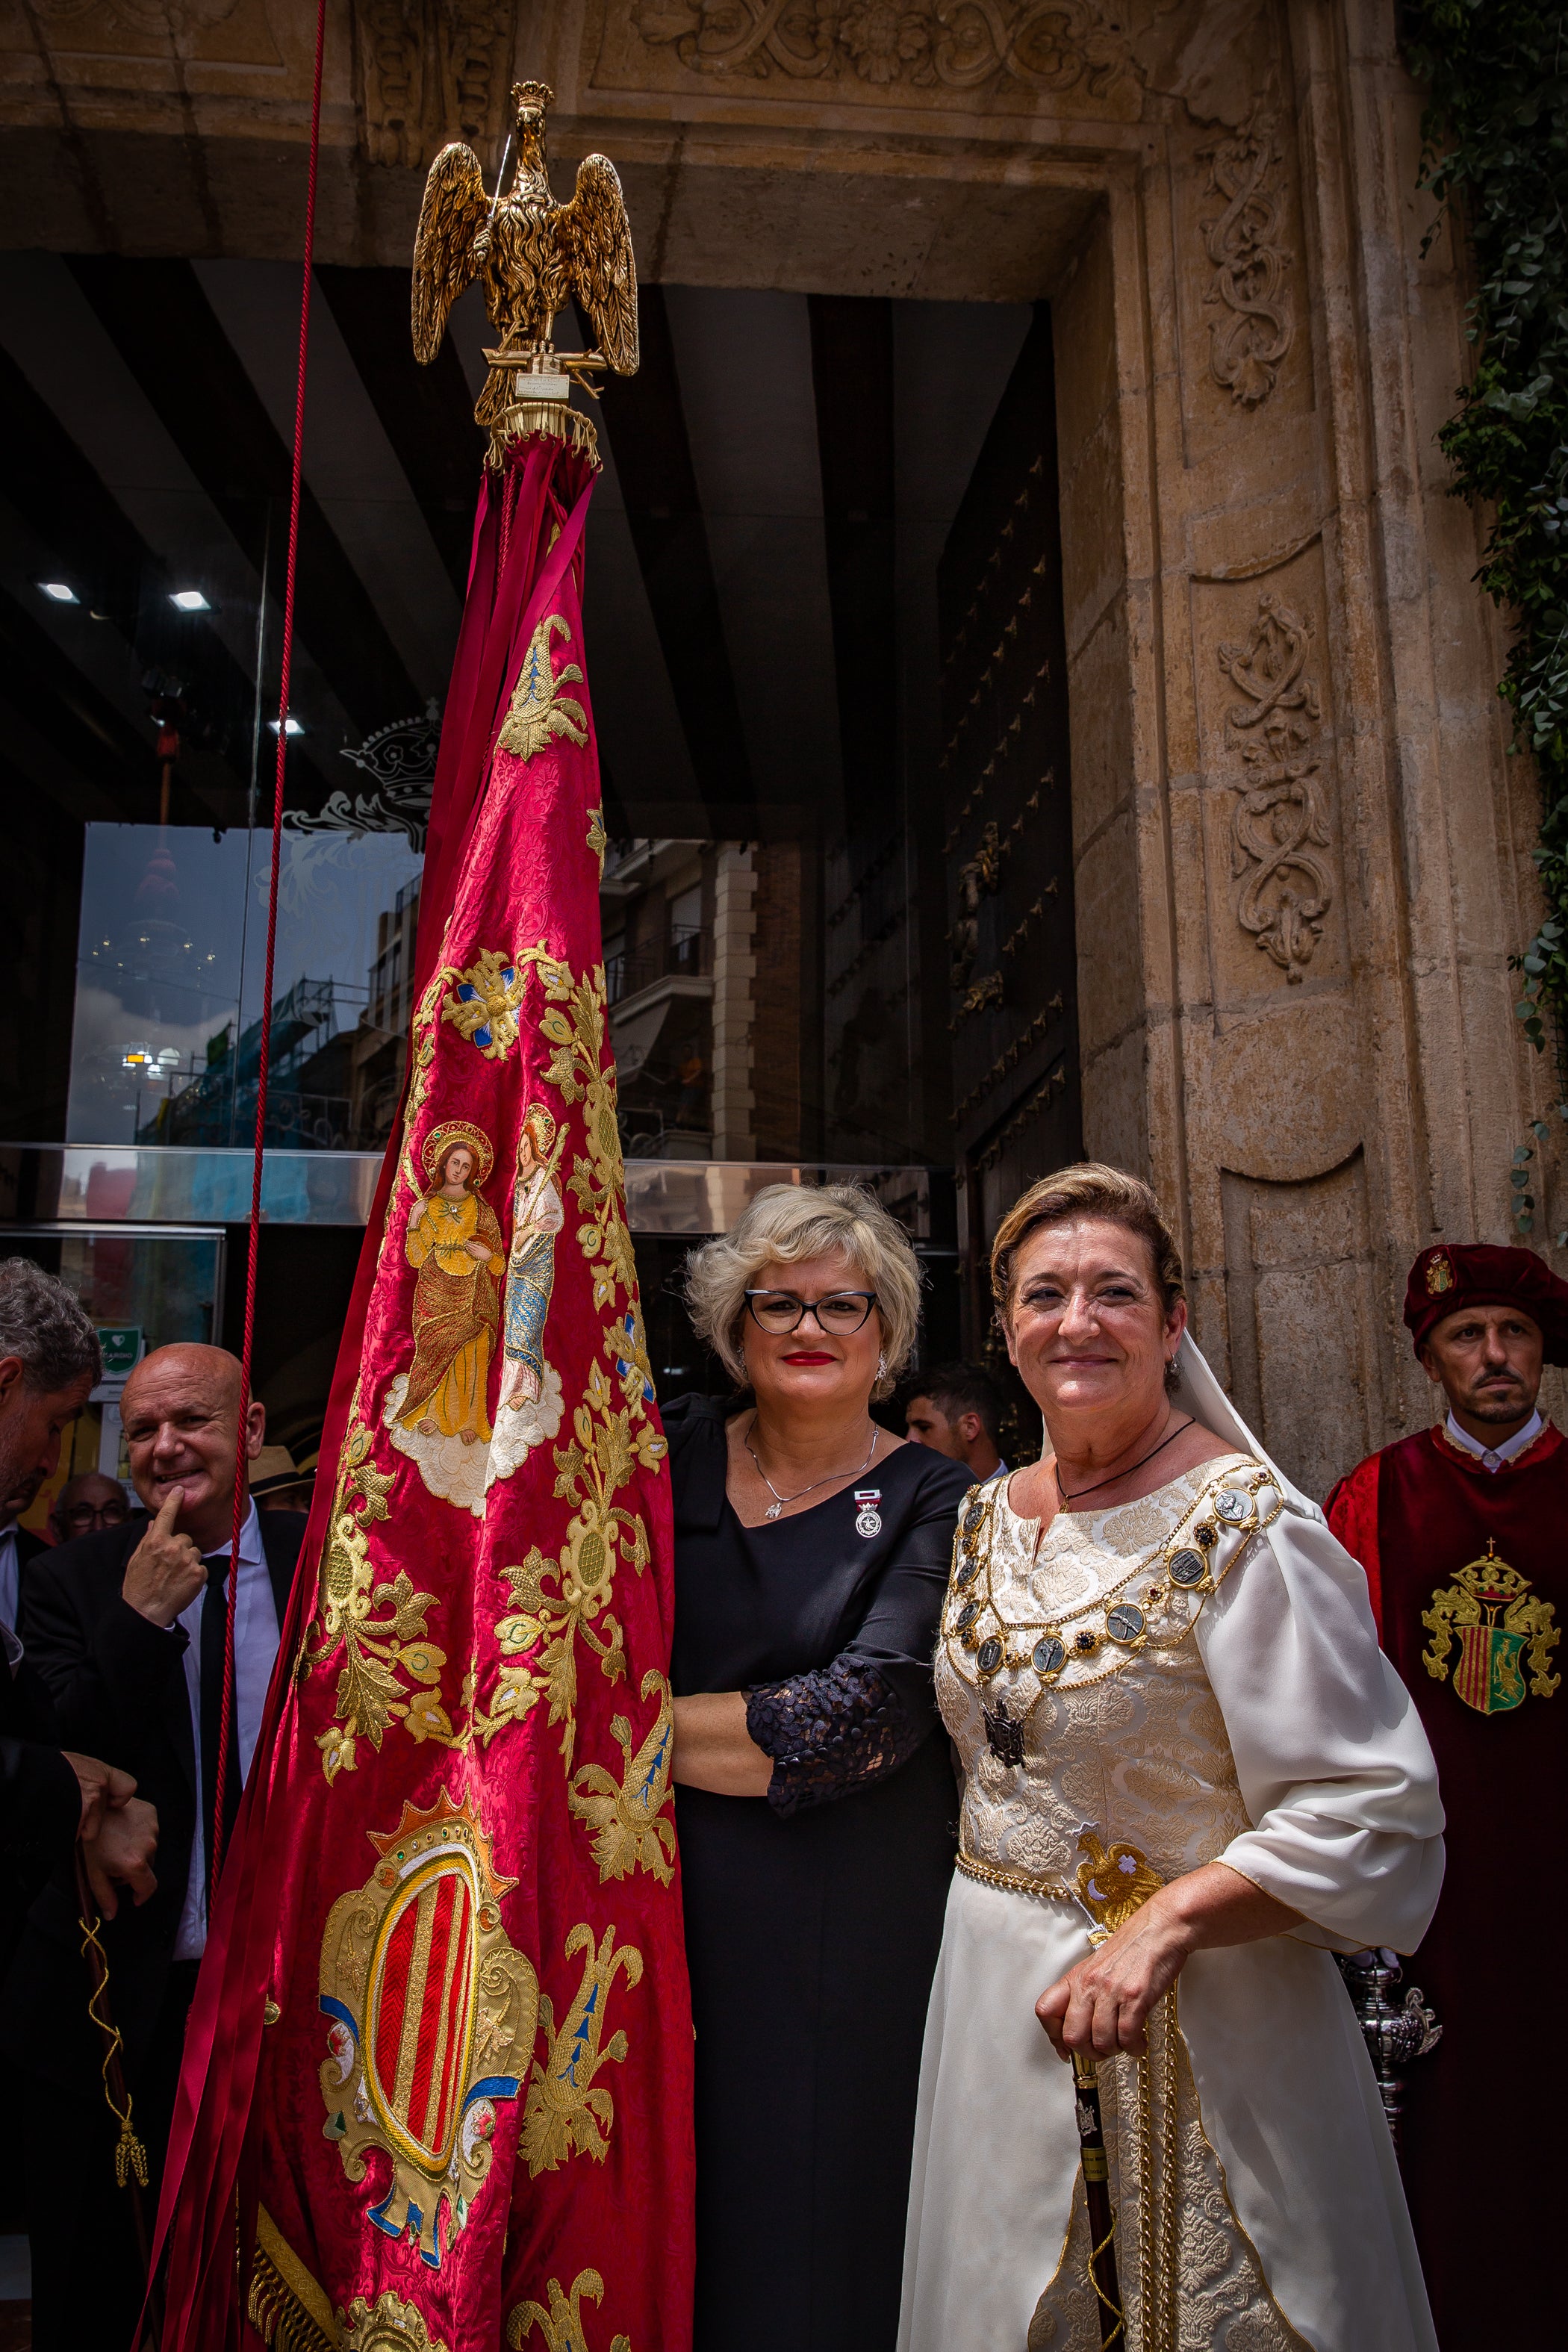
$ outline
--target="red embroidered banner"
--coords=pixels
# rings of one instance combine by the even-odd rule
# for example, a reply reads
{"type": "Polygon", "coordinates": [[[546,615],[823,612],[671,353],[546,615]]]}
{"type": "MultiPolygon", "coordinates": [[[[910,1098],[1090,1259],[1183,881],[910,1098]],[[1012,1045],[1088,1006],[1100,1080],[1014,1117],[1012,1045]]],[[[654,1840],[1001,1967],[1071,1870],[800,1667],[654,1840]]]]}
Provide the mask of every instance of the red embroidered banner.
{"type": "Polygon", "coordinates": [[[579,447],[535,435],[486,477],[432,811],[405,1106],[384,1170],[338,1366],[315,1505],[268,1714],[203,1968],[159,2223],[169,2252],[163,2352],[252,2341],[453,2352],[474,2346],[678,2352],[690,2340],[692,2042],[671,1811],[669,1484],[649,1381],[624,1196],[597,910],[605,838],[582,644],[582,541],[594,465],[579,447]]]}

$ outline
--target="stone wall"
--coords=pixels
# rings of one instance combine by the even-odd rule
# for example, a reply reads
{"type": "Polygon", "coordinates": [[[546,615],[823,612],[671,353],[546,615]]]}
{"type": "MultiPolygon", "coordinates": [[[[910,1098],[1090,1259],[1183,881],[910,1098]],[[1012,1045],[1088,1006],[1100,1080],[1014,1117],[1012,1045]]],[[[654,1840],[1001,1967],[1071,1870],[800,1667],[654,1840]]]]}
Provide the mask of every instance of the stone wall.
{"type": "MultiPolygon", "coordinates": [[[[1506,958],[1532,930],[1533,779],[1505,753],[1499,625],[1476,591],[1478,520],[1448,495],[1435,435],[1466,366],[1463,261],[1415,189],[1420,102],[1396,56],[1393,0],[997,0],[994,7],[828,0],[561,0],[531,9],[484,0],[334,0],[327,77],[322,257],[391,261],[407,255],[425,163],[455,122],[493,148],[512,71],[543,74],[558,89],[557,154],[604,145],[623,170],[645,274],[672,282],[986,299],[1053,299],[1074,782],[1083,1089],[1089,1149],[1146,1171],[1180,1212],[1199,1339],[1270,1444],[1311,1486],[1429,1412],[1397,1321],[1405,1265],[1433,1237],[1509,1239],[1507,1166],[1549,1076],[1521,1044],[1506,958]]],[[[297,0],[7,0],[0,8],[1,179],[12,243],[275,255],[296,249],[311,19],[297,0]]]]}

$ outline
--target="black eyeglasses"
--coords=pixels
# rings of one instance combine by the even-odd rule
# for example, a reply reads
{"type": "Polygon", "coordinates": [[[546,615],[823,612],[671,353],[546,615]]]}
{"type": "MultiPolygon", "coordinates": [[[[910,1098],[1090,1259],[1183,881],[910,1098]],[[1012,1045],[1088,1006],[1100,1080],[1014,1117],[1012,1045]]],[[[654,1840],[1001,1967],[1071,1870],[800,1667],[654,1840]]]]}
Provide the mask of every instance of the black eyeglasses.
{"type": "Polygon", "coordinates": [[[825,1335],[847,1336],[863,1327],[878,1299],[871,1291],[849,1291],[833,1294],[815,1301],[805,1301],[785,1291],[747,1290],[744,1295],[748,1312],[762,1329],[776,1336],[795,1331],[806,1315],[811,1314],[825,1335]]]}
{"type": "Polygon", "coordinates": [[[124,1501],[111,1499],[99,1505],[79,1504],[69,1508],[64,1515],[64,1524],[76,1534],[102,1530],[124,1523],[129,1516],[129,1507],[124,1501]]]}

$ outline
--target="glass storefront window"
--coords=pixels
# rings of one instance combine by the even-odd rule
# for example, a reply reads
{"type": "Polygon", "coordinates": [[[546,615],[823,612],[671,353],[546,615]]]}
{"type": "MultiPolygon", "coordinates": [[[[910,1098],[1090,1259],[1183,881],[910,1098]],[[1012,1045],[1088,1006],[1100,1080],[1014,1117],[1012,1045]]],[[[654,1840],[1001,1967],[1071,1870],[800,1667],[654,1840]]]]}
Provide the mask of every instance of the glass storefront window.
{"type": "MultiPolygon", "coordinates": [[[[254,1134],[270,858],[268,835],[184,826],[89,823],[86,835],[67,1129],[68,1141],[205,1146],[247,1144],[254,1134]]],[[[297,1149],[374,1148],[388,1132],[400,1079],[406,975],[422,859],[403,834],[283,829],[267,1140],[297,1149]]]]}
{"type": "Polygon", "coordinates": [[[56,1473],[30,1500],[23,1524],[41,1528],[61,1487],[71,1478],[92,1469],[126,1480],[129,1475],[119,1414],[119,1397],[128,1372],[141,1355],[176,1341],[215,1342],[222,1331],[226,1243],[224,1230],[57,1224],[0,1227],[0,1258],[26,1256],[68,1285],[99,1328],[105,1359],[105,1379],[65,1433],[56,1473]]]}
{"type": "MultiPolygon", "coordinates": [[[[838,1168],[929,1182],[932,1347],[982,1350],[990,1324],[983,1264],[999,1203],[1078,1148],[1071,848],[1049,320],[1047,308],[652,284],[641,289],[642,364],[594,411],[604,463],[587,523],[584,625],[608,845],[601,894],[606,993],[638,1241],[670,1256],[651,1277],[650,1337],[668,1393],[700,1374],[678,1292],[680,1247],[652,1211],[659,1186],[725,1197],[737,1171],[838,1168]]],[[[150,1228],[205,1221],[237,1236],[247,1209],[258,1087],[299,278],[282,262],[0,254],[0,381],[16,461],[0,524],[0,634],[19,682],[6,753],[27,818],[0,865],[0,929],[10,950],[10,1020],[0,1026],[0,1218],[135,1223],[152,1291],[165,1280],[150,1228]]],[[[483,447],[472,416],[489,334],[471,289],[433,366],[412,358],[405,269],[333,266],[318,271],[287,752],[263,1213],[269,1266],[258,1302],[258,1388],[299,1437],[320,1426],[332,1333],[307,1325],[300,1287],[342,1297],[403,1084],[423,858],[441,715],[466,589],[483,447]]],[[[94,1243],[68,1276],[103,1287],[94,1243]]]]}

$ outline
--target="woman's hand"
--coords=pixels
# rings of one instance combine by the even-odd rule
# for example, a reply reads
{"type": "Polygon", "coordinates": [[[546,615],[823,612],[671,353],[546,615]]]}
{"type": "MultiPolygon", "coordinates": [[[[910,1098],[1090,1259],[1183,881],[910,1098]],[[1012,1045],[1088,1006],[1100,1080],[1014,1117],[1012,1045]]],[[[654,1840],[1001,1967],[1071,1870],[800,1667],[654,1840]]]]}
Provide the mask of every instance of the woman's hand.
{"type": "Polygon", "coordinates": [[[489,1262],[492,1253],[488,1244],[478,1239],[469,1239],[462,1244],[464,1251],[479,1265],[485,1265],[489,1262]]]}
{"type": "Polygon", "coordinates": [[[1177,1977],[1193,1947],[1187,1933],[1156,1910],[1161,1899],[1157,1895],[1084,1960],[1052,1985],[1036,2003],[1036,2014],[1059,2056],[1067,2060],[1075,2050],[1103,2057],[1122,2050],[1142,2054],[1146,2050],[1145,2021],[1151,2010],[1177,1977]]]}
{"type": "Polygon", "coordinates": [[[1212,1863],[1173,1880],[1152,1896],[1086,1959],[1059,1978],[1037,2001],[1036,2014],[1059,2056],[1067,2060],[1076,2051],[1101,2057],[1121,2051],[1146,2053],[1146,2018],[1194,1950],[1235,1945],[1285,1932],[1303,1916],[1279,1902],[1224,1863],[1212,1863]]]}
{"type": "Polygon", "coordinates": [[[739,1692],[694,1694],[673,1699],[675,1740],[671,1776],[678,1784],[700,1788],[717,1794],[747,1797],[765,1797],[772,1776],[773,1761],[751,1739],[747,1727],[745,1694],[739,1692]]]}

